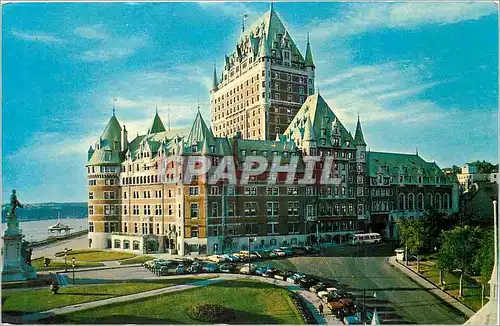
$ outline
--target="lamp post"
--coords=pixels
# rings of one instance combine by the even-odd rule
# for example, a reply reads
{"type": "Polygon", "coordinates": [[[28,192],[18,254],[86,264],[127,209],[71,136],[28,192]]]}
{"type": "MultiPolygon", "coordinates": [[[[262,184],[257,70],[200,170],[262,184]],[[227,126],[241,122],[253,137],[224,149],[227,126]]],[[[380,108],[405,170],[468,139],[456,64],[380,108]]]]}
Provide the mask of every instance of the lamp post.
{"type": "Polygon", "coordinates": [[[74,257],[72,257],[72,261],[73,273],[73,284],[75,284],[75,272],[76,258],[74,257]]]}
{"type": "Polygon", "coordinates": [[[67,255],[69,251],[69,249],[68,248],[64,248],[64,252],[65,268],[65,272],[67,272],[67,255]]]}

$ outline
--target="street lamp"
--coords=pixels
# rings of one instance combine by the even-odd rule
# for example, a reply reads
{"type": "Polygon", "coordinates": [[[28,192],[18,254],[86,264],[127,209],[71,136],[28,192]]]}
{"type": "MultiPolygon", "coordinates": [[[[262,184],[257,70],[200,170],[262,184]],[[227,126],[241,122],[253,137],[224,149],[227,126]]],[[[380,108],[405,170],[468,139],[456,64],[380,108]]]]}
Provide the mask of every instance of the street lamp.
{"type": "Polygon", "coordinates": [[[72,261],[73,273],[73,284],[75,284],[75,272],[76,258],[74,257],[72,257],[72,261]]]}
{"type": "Polygon", "coordinates": [[[69,251],[69,249],[68,248],[64,248],[64,252],[65,268],[65,272],[67,272],[67,255],[69,251]]]}
{"type": "Polygon", "coordinates": [[[33,241],[33,236],[31,234],[30,239],[31,244],[33,241]]]}

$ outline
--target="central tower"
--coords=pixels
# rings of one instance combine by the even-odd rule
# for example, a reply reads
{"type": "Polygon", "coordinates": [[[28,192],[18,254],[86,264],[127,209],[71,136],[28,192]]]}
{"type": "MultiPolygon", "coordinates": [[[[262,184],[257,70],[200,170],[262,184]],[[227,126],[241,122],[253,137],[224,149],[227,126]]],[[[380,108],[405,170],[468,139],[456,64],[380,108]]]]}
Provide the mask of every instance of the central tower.
{"type": "Polygon", "coordinates": [[[287,29],[271,6],[269,11],[241,34],[233,53],[225,57],[222,73],[218,75],[214,66],[213,85],[211,91],[211,120],[214,133],[216,137],[231,137],[241,130],[242,137],[248,139],[262,139],[274,140],[277,134],[283,133],[307,97],[314,93],[315,67],[308,38],[307,42],[305,59],[291,37],[287,29]]]}

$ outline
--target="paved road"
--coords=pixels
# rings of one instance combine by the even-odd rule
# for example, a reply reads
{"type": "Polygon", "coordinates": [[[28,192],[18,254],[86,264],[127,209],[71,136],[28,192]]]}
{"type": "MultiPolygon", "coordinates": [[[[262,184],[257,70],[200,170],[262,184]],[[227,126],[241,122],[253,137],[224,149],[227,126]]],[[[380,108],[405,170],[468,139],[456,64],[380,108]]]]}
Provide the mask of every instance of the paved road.
{"type": "MultiPolygon", "coordinates": [[[[362,299],[363,287],[366,291],[366,303],[368,307],[377,309],[384,324],[462,324],[468,319],[459,312],[414,282],[387,262],[388,256],[392,255],[392,249],[387,244],[358,247],[339,247],[326,249],[323,257],[296,257],[288,259],[291,263],[281,260],[276,262],[280,266],[293,265],[299,271],[338,280],[347,291],[353,292],[361,304],[362,299]]],[[[85,279],[89,281],[97,279],[128,279],[157,278],[152,273],[141,267],[131,267],[112,270],[105,270],[78,272],[77,276],[80,280],[85,279]]]]}
{"type": "Polygon", "coordinates": [[[83,249],[88,248],[88,241],[87,234],[73,238],[55,242],[34,248],[32,258],[36,258],[44,256],[44,257],[53,258],[55,253],[62,251],[65,248],[72,248],[83,249]]]}
{"type": "Polygon", "coordinates": [[[323,257],[296,257],[290,259],[299,271],[336,279],[341,283],[345,290],[352,292],[356,295],[356,299],[361,303],[363,295],[363,287],[366,291],[366,303],[368,307],[377,309],[384,324],[463,324],[467,318],[444,302],[433,295],[388,264],[387,257],[393,251],[387,244],[358,247],[341,247],[326,249],[323,257]],[[378,253],[374,257],[373,252],[378,253]]]}

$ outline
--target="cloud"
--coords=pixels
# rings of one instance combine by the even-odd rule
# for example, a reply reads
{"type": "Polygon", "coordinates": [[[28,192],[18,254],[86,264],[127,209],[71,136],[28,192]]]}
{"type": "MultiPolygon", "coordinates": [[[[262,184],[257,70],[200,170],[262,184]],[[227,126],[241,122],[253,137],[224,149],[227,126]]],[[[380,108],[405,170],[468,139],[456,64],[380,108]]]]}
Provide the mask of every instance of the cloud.
{"type": "Polygon", "coordinates": [[[75,35],[83,38],[90,39],[107,39],[108,37],[107,33],[105,30],[103,25],[92,25],[88,26],[84,26],[76,27],[74,30],[75,35]]]}
{"type": "Polygon", "coordinates": [[[345,10],[341,11],[339,15],[328,19],[312,21],[305,29],[309,30],[313,39],[318,40],[334,37],[343,37],[362,33],[383,28],[415,29],[423,25],[434,24],[451,24],[469,20],[476,20],[482,17],[497,13],[497,5],[493,3],[409,3],[383,4],[352,4],[345,10]]]}
{"type": "Polygon", "coordinates": [[[227,16],[232,17],[240,17],[247,13],[248,16],[248,22],[251,22],[253,18],[260,16],[261,12],[257,11],[246,4],[241,2],[207,2],[201,1],[203,2],[198,2],[199,7],[206,11],[213,12],[214,14],[227,16]]]}
{"type": "Polygon", "coordinates": [[[22,40],[32,42],[37,42],[47,44],[60,44],[65,43],[67,42],[63,39],[59,38],[50,34],[45,33],[41,32],[23,32],[14,30],[10,33],[15,37],[22,40]]]}
{"type": "MultiPolygon", "coordinates": [[[[92,62],[97,61],[107,61],[124,58],[134,54],[139,49],[143,47],[147,44],[148,38],[146,35],[134,35],[136,36],[122,37],[116,37],[101,39],[100,43],[97,47],[90,50],[87,50],[77,57],[78,58],[84,61],[92,62]]],[[[86,30],[87,36],[94,35],[100,36],[97,34],[93,34],[88,30],[86,30]]]]}

